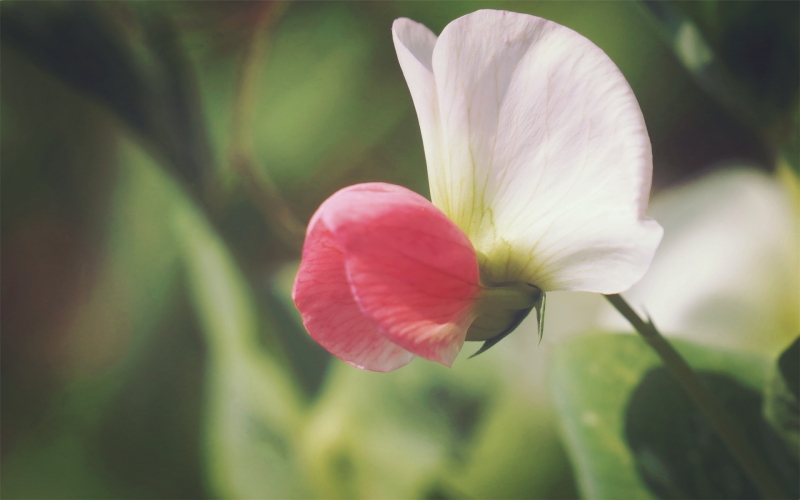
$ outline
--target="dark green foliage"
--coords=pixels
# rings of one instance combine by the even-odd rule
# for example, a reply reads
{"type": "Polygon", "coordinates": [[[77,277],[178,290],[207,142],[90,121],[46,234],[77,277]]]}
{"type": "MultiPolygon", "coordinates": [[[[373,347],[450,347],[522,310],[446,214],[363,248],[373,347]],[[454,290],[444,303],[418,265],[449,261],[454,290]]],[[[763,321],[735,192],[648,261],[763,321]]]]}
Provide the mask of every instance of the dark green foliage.
{"type": "Polygon", "coordinates": [[[800,362],[800,338],[798,338],[780,355],[773,369],[772,376],[766,387],[764,414],[773,427],[785,441],[787,449],[797,458],[800,454],[800,399],[798,395],[798,385],[800,385],[800,372],[798,366],[800,362]]]}
{"type": "Polygon", "coordinates": [[[799,393],[800,389],[800,336],[781,354],[778,360],[779,371],[787,387],[796,400],[800,397],[799,393]]]}
{"type": "MultiPolygon", "coordinates": [[[[635,457],[637,470],[653,493],[660,498],[701,498],[705,499],[758,498],[758,492],[705,418],[679,385],[662,366],[648,371],[630,397],[625,419],[625,438],[635,457]]],[[[798,463],[781,443],[779,437],[762,416],[762,398],[756,391],[745,386],[728,376],[707,372],[700,375],[702,379],[744,429],[747,437],[757,448],[766,462],[772,465],[783,481],[782,487],[794,496],[798,496],[798,463]]]]}
{"type": "Polygon", "coordinates": [[[777,1],[745,2],[730,2],[711,0],[700,2],[670,2],[663,0],[646,0],[642,3],[660,26],[665,38],[699,86],[758,135],[772,154],[781,153],[797,173],[800,166],[798,156],[798,137],[800,133],[797,110],[800,102],[800,26],[797,21],[800,16],[800,3],[777,1]]]}
{"type": "Polygon", "coordinates": [[[122,4],[113,6],[88,2],[69,2],[56,4],[38,3],[17,3],[3,9],[1,30],[3,42],[25,54],[33,61],[79,91],[100,101],[153,146],[157,155],[162,156],[184,181],[191,185],[199,184],[209,167],[210,156],[191,70],[180,47],[177,34],[168,19],[156,15],[138,16],[122,4]],[[142,44],[135,52],[131,37],[141,37],[142,44]]]}

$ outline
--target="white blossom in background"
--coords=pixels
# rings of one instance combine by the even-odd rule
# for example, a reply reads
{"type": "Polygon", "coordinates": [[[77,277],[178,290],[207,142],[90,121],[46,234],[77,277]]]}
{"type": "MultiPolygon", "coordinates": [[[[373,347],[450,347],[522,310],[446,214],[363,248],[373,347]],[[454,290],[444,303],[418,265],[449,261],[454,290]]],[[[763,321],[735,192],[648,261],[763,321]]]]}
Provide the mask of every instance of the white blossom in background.
{"type": "MultiPolygon", "coordinates": [[[[654,198],[650,212],[665,227],[665,236],[649,271],[641,281],[624,294],[633,307],[649,314],[662,333],[709,345],[771,356],[789,344],[800,332],[800,220],[797,207],[784,185],[762,171],[746,168],[733,168],[716,172],[689,184],[666,191],[654,198]]],[[[598,322],[606,329],[628,331],[631,327],[611,307],[605,307],[598,322]]]]}

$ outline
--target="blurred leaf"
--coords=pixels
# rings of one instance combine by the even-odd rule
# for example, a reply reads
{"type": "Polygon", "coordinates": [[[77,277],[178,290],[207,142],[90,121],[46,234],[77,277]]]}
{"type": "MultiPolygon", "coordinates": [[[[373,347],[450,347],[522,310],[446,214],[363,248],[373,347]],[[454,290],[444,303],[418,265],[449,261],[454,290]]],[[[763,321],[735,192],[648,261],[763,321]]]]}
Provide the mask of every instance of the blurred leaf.
{"type": "Polygon", "coordinates": [[[570,476],[563,450],[555,434],[552,416],[545,406],[524,389],[526,381],[519,378],[505,377],[501,365],[508,358],[499,355],[516,353],[498,348],[489,355],[466,361],[467,352],[452,370],[418,358],[401,370],[389,373],[374,373],[357,369],[335,360],[304,438],[304,456],[317,496],[323,498],[463,498],[478,497],[501,498],[560,498],[572,494],[570,476]]]}
{"type": "MultiPolygon", "coordinates": [[[[718,436],[714,429],[678,383],[663,366],[649,370],[631,394],[625,418],[625,437],[636,459],[636,469],[654,494],[660,498],[759,498],[758,490],[718,436]]],[[[762,398],[756,390],[744,386],[728,376],[700,371],[699,376],[703,382],[739,423],[761,459],[777,472],[782,488],[797,497],[800,479],[798,464],[762,415],[762,398]]]]}
{"type": "MultiPolygon", "coordinates": [[[[175,330],[164,331],[165,318],[173,307],[173,292],[178,279],[177,250],[170,223],[163,216],[174,204],[173,198],[180,193],[168,177],[137,146],[125,140],[115,145],[120,173],[109,216],[110,225],[105,246],[107,253],[101,258],[95,285],[70,326],[65,348],[68,365],[63,376],[70,382],[49,407],[40,425],[24,436],[18,446],[4,445],[2,496],[8,498],[110,498],[179,495],[192,487],[180,473],[193,466],[190,456],[183,452],[178,463],[169,461],[182,443],[176,443],[181,436],[152,441],[152,428],[144,429],[146,438],[132,443],[125,437],[142,437],[129,426],[117,427],[110,437],[103,431],[125,419],[114,419],[113,407],[118,400],[126,401],[131,393],[148,391],[158,384],[168,392],[176,384],[162,384],[147,364],[155,337],[175,338],[175,330]],[[143,483],[140,476],[147,468],[119,472],[120,463],[129,465],[136,448],[158,445],[158,458],[149,460],[161,468],[143,483]],[[145,381],[140,378],[142,368],[146,369],[145,381]]],[[[159,406],[159,412],[154,413],[151,406],[140,405],[134,408],[135,424],[147,426],[149,417],[175,417],[175,405],[187,402],[185,387],[180,387],[181,398],[159,406]]],[[[179,351],[177,367],[175,351],[162,350],[160,361],[169,358],[160,368],[185,368],[179,351]]],[[[166,432],[169,428],[156,426],[159,431],[166,432]]],[[[188,495],[197,496],[196,490],[191,490],[188,495]]]]}
{"type": "Polygon", "coordinates": [[[766,387],[766,398],[764,412],[766,417],[781,436],[786,440],[788,447],[797,458],[800,447],[800,397],[798,393],[800,382],[800,336],[787,348],[780,355],[773,369],[769,383],[766,387]]]}
{"type": "Polygon", "coordinates": [[[91,352],[96,356],[110,346],[125,345],[127,354],[119,365],[118,385],[97,427],[97,445],[104,473],[125,482],[132,496],[143,498],[205,497],[199,441],[200,436],[204,364],[204,346],[196,323],[192,318],[186,294],[181,287],[178,244],[170,219],[164,216],[179,206],[184,195],[174,180],[140,147],[129,140],[123,142],[120,152],[121,176],[116,192],[111,232],[109,276],[96,292],[98,298],[91,306],[92,312],[77,330],[83,341],[74,347],[85,357],[91,352]]]}
{"type": "Polygon", "coordinates": [[[452,465],[445,477],[463,493],[472,498],[528,498],[565,499],[578,497],[575,482],[563,446],[556,432],[557,423],[551,406],[543,401],[534,402],[526,401],[521,392],[512,390],[499,399],[489,408],[482,424],[468,445],[469,453],[463,464],[452,465]]]}
{"type": "Polygon", "coordinates": [[[274,315],[281,326],[281,336],[287,350],[287,354],[294,367],[299,381],[309,396],[315,396],[322,386],[332,357],[325,349],[314,341],[306,331],[299,312],[294,303],[291,292],[299,266],[299,260],[283,266],[273,275],[267,292],[270,302],[275,310],[274,315]]]}
{"type": "Polygon", "coordinates": [[[788,140],[784,143],[780,153],[780,159],[788,165],[795,175],[800,175],[800,106],[794,106],[795,110],[789,119],[789,127],[788,140]]]}
{"type": "Polygon", "coordinates": [[[778,373],[783,380],[789,393],[796,399],[800,398],[800,338],[798,338],[781,354],[778,360],[778,373]]]}
{"type": "Polygon", "coordinates": [[[271,46],[263,68],[261,97],[255,104],[255,145],[259,157],[277,183],[295,191],[307,190],[307,181],[313,177],[316,183],[328,181],[350,169],[365,152],[390,131],[410,109],[405,98],[407,91],[401,78],[387,78],[374,70],[380,63],[377,58],[375,34],[385,37],[385,45],[390,45],[390,29],[373,31],[355,16],[356,7],[345,4],[305,4],[301,2],[293,5],[271,35],[271,46]]]}
{"type": "Polygon", "coordinates": [[[128,139],[121,141],[118,153],[120,173],[113,197],[108,240],[108,259],[106,268],[85,311],[74,327],[73,357],[84,356],[80,363],[85,370],[89,366],[106,362],[102,358],[105,349],[123,345],[129,349],[129,356],[140,355],[149,345],[151,333],[170,307],[178,280],[178,247],[170,222],[164,219],[164,214],[171,211],[183,194],[174,183],[142,149],[128,139]],[[93,345],[93,349],[87,350],[86,345],[93,345]],[[92,356],[102,359],[87,359],[92,356]]]}
{"type": "Polygon", "coordinates": [[[56,391],[63,389],[70,362],[71,324],[90,295],[97,276],[101,271],[109,208],[117,167],[116,159],[119,132],[113,121],[83,97],[34,65],[15,50],[2,46],[0,129],[3,135],[0,150],[2,258],[2,359],[0,363],[3,404],[1,408],[3,450],[12,449],[18,433],[25,433],[37,425],[56,391]]]}
{"type": "MultiPolygon", "coordinates": [[[[740,119],[747,123],[770,149],[773,157],[782,149],[796,150],[798,127],[796,116],[800,94],[800,68],[797,63],[800,52],[800,29],[796,21],[800,13],[798,2],[723,2],[712,0],[701,2],[670,2],[663,0],[643,0],[643,4],[658,22],[676,55],[700,87],[740,119]]],[[[792,157],[793,167],[798,162],[792,157]]]]}
{"type": "MultiPolygon", "coordinates": [[[[3,44],[0,127],[2,140],[0,168],[2,172],[2,229],[5,237],[25,217],[48,215],[64,218],[62,225],[73,226],[93,235],[101,234],[107,222],[106,216],[117,169],[116,155],[120,134],[115,121],[82,95],[36,65],[23,55],[3,44]]],[[[6,19],[4,3],[2,21],[6,19]]]]}
{"type": "Polygon", "coordinates": [[[361,371],[339,362],[334,363],[321,399],[315,411],[304,441],[304,454],[319,496],[329,498],[423,498],[440,475],[444,464],[449,459],[462,460],[465,452],[465,439],[473,435],[485,416],[485,411],[491,397],[490,384],[477,378],[454,380],[426,361],[416,360],[402,370],[386,374],[361,371]]]}
{"type": "Polygon", "coordinates": [[[674,5],[696,24],[734,77],[746,83],[749,89],[762,105],[774,112],[785,113],[796,99],[800,82],[800,70],[796,63],[800,54],[800,27],[796,21],[800,13],[800,8],[796,2],[742,2],[734,4],[717,0],[706,0],[702,2],[683,2],[674,5]]]}
{"type": "Polygon", "coordinates": [[[25,444],[4,460],[2,471],[3,475],[2,494],[4,498],[25,499],[58,498],[67,499],[118,498],[124,489],[98,472],[96,465],[90,458],[90,448],[82,436],[69,432],[62,432],[55,436],[48,436],[44,439],[33,439],[25,444]]]}
{"type": "Polygon", "coordinates": [[[182,244],[188,280],[195,308],[207,341],[209,356],[205,426],[207,464],[212,488],[223,498],[306,498],[305,485],[295,462],[295,441],[303,418],[298,389],[290,379],[278,345],[273,336],[266,339],[266,351],[259,340],[259,318],[251,292],[228,251],[197,210],[187,203],[174,212],[173,222],[182,244]]]}
{"type": "MultiPolygon", "coordinates": [[[[562,424],[568,450],[575,468],[582,495],[587,498],[654,498],[637,473],[635,457],[624,438],[626,408],[632,392],[647,371],[660,364],[657,355],[636,335],[593,334],[574,337],[560,344],[554,355],[551,377],[553,393],[562,424]]],[[[729,374],[743,384],[757,390],[763,386],[766,369],[765,363],[760,359],[692,345],[684,342],[671,341],[694,369],[729,374]]]]}
{"type": "MultiPolygon", "coordinates": [[[[242,139],[253,143],[259,166],[284,190],[307,196],[309,179],[314,179],[314,185],[325,185],[351,168],[411,110],[406,88],[398,67],[394,79],[385,74],[375,44],[375,32],[364,19],[357,18],[360,9],[349,4],[337,2],[311,4],[297,2],[290,5],[278,24],[268,27],[266,47],[257,63],[257,85],[251,100],[252,130],[242,131],[253,135],[242,139]]],[[[233,116],[232,111],[239,81],[240,57],[248,48],[240,46],[236,54],[219,55],[189,36],[190,52],[201,76],[198,82],[216,151],[223,167],[230,161],[225,152],[230,146],[233,116]]],[[[391,47],[391,36],[381,31],[385,46],[391,47]]],[[[253,30],[248,25],[239,31],[253,30]]],[[[234,174],[228,170],[223,175],[234,174]]]]}
{"type": "Polygon", "coordinates": [[[767,120],[763,109],[747,91],[743,83],[735,79],[720,60],[695,23],[681,12],[674,4],[661,0],[644,0],[643,4],[658,22],[676,56],[683,64],[701,88],[738,116],[760,132],[767,120]]]}
{"type": "Polygon", "coordinates": [[[26,55],[42,67],[75,88],[105,104],[123,121],[150,143],[183,180],[193,185],[201,182],[210,157],[191,74],[172,27],[166,19],[154,14],[138,16],[124,4],[101,4],[90,2],[43,3],[31,4],[18,2],[4,5],[2,20],[2,40],[26,55]]]}

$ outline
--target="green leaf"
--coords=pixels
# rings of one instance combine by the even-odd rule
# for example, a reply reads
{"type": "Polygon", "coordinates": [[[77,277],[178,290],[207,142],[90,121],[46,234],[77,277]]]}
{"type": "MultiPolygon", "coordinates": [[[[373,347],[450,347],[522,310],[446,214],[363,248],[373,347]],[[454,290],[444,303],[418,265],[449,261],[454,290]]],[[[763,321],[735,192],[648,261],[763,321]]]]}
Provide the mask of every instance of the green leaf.
{"type": "MultiPolygon", "coordinates": [[[[714,429],[683,389],[664,367],[657,367],[647,372],[630,397],[625,418],[625,438],[635,457],[637,470],[651,490],[660,498],[759,498],[759,491],[719,437],[714,429]]],[[[736,420],[761,460],[770,466],[782,490],[798,495],[797,486],[800,482],[797,460],[793,459],[777,434],[767,423],[762,414],[762,397],[757,391],[741,384],[729,376],[708,372],[699,372],[698,376],[702,382],[736,420]]]]}
{"type": "Polygon", "coordinates": [[[385,374],[358,370],[348,365],[335,361],[319,403],[315,409],[304,442],[304,455],[320,498],[423,498],[448,460],[461,458],[465,452],[464,441],[473,435],[485,417],[484,409],[491,394],[489,382],[476,379],[452,377],[445,369],[421,360],[416,360],[401,370],[385,374]]]}
{"type": "Polygon", "coordinates": [[[503,371],[520,350],[502,343],[489,354],[468,361],[466,352],[451,370],[419,358],[400,370],[389,373],[376,373],[360,370],[335,360],[318,403],[314,409],[304,438],[303,455],[318,498],[552,498],[572,492],[569,471],[563,450],[557,437],[553,417],[541,400],[534,398],[516,370],[503,371]]]}
{"type": "Polygon", "coordinates": [[[375,143],[384,138],[411,109],[405,86],[399,71],[387,78],[382,67],[384,54],[378,48],[388,48],[386,30],[370,30],[368,23],[360,22],[357,8],[344,4],[305,4],[301,2],[293,5],[271,35],[271,46],[263,68],[258,100],[254,104],[256,152],[273,179],[280,185],[301,195],[309,189],[307,179],[314,178],[316,184],[326,185],[354,167],[375,143]]]}
{"type": "Polygon", "coordinates": [[[688,71],[699,87],[753,129],[773,155],[785,149],[792,166],[796,169],[797,163],[791,154],[797,145],[796,113],[800,86],[800,74],[796,69],[800,36],[796,20],[800,12],[797,2],[670,2],[663,0],[649,0],[641,3],[657,22],[662,33],[678,59],[688,71]]]}
{"type": "Polygon", "coordinates": [[[773,368],[769,383],[766,387],[765,415],[777,432],[787,441],[788,447],[797,458],[800,447],[800,399],[798,393],[800,382],[800,336],[791,345],[782,352],[773,368]]]}
{"type": "MultiPolygon", "coordinates": [[[[625,440],[625,413],[632,392],[649,370],[661,364],[658,357],[640,337],[631,335],[593,334],[571,338],[559,345],[555,353],[551,370],[552,390],[562,422],[564,436],[582,494],[587,498],[653,498],[654,496],[637,473],[635,458],[625,440]]],[[[766,366],[762,360],[674,341],[674,345],[695,369],[728,374],[746,386],[759,390],[765,380],[766,366]]]]}
{"type": "Polygon", "coordinates": [[[306,498],[305,484],[296,464],[295,443],[303,417],[298,388],[288,374],[279,346],[271,336],[260,338],[260,320],[251,291],[224,244],[194,207],[187,203],[173,213],[174,227],[181,241],[191,295],[209,350],[205,427],[207,463],[211,487],[222,498],[306,498]]]}
{"type": "Polygon", "coordinates": [[[138,349],[147,342],[146,338],[169,306],[179,275],[179,250],[170,221],[164,219],[164,214],[172,211],[182,196],[180,189],[152,158],[128,138],[121,142],[119,156],[120,168],[119,181],[114,194],[114,205],[111,218],[109,249],[111,256],[108,289],[97,294],[99,299],[106,304],[97,306],[115,315],[141,333],[134,340],[138,349]],[[114,311],[107,303],[114,299],[126,309],[122,311],[114,311]]]}

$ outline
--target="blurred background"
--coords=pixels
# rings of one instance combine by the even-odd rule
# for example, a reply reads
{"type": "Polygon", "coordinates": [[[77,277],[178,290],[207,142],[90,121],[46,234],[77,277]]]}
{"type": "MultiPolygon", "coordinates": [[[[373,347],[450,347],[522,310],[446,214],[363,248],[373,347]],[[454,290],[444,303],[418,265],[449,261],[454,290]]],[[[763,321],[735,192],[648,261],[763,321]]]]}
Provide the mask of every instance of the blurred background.
{"type": "MultiPolygon", "coordinates": [[[[797,246],[798,91],[800,72],[799,3],[702,1],[690,2],[123,2],[1,2],[1,87],[2,415],[1,494],[6,498],[543,498],[604,497],[606,485],[635,484],[628,497],[670,497],[676,490],[653,488],[654,473],[640,459],[630,426],[611,428],[611,442],[581,432],[605,422],[602,410],[584,408],[580,391],[630,394],[651,359],[625,380],[625,391],[595,373],[596,388],[581,372],[608,347],[608,367],[638,346],[612,349],[604,340],[560,350],[582,331],[622,331],[595,296],[553,293],[541,345],[529,323],[487,353],[467,362],[477,345],[468,344],[452,371],[419,359],[391,375],[362,372],[333,359],[307,336],[289,297],[307,220],[323,200],[342,187],[367,180],[394,183],[428,195],[424,155],[416,115],[392,45],[391,22],[409,16],[437,33],[454,18],[484,7],[534,14],[570,27],[600,46],[624,73],[639,100],[652,141],[654,160],[653,206],[666,230],[670,248],[707,249],[700,263],[720,260],[716,274],[686,270],[686,281],[664,283],[687,259],[680,252],[663,257],[661,280],[641,285],[640,302],[666,318],[688,292],[693,304],[713,296],[696,337],[691,320],[665,328],[706,346],[694,359],[722,371],[747,372],[759,405],[774,360],[798,333],[797,246]],[[718,300],[711,290],[735,291],[748,307],[718,300]],[[721,258],[751,245],[746,262],[721,258]],[[727,347],[748,359],[707,354],[727,347]],[[621,449],[619,471],[604,453],[621,449]],[[756,328],[727,336],[725,320],[734,328],[756,328]]],[[[623,409],[607,409],[620,427],[623,409]]],[[[746,496],[747,489],[719,491],[746,496]]]]}

